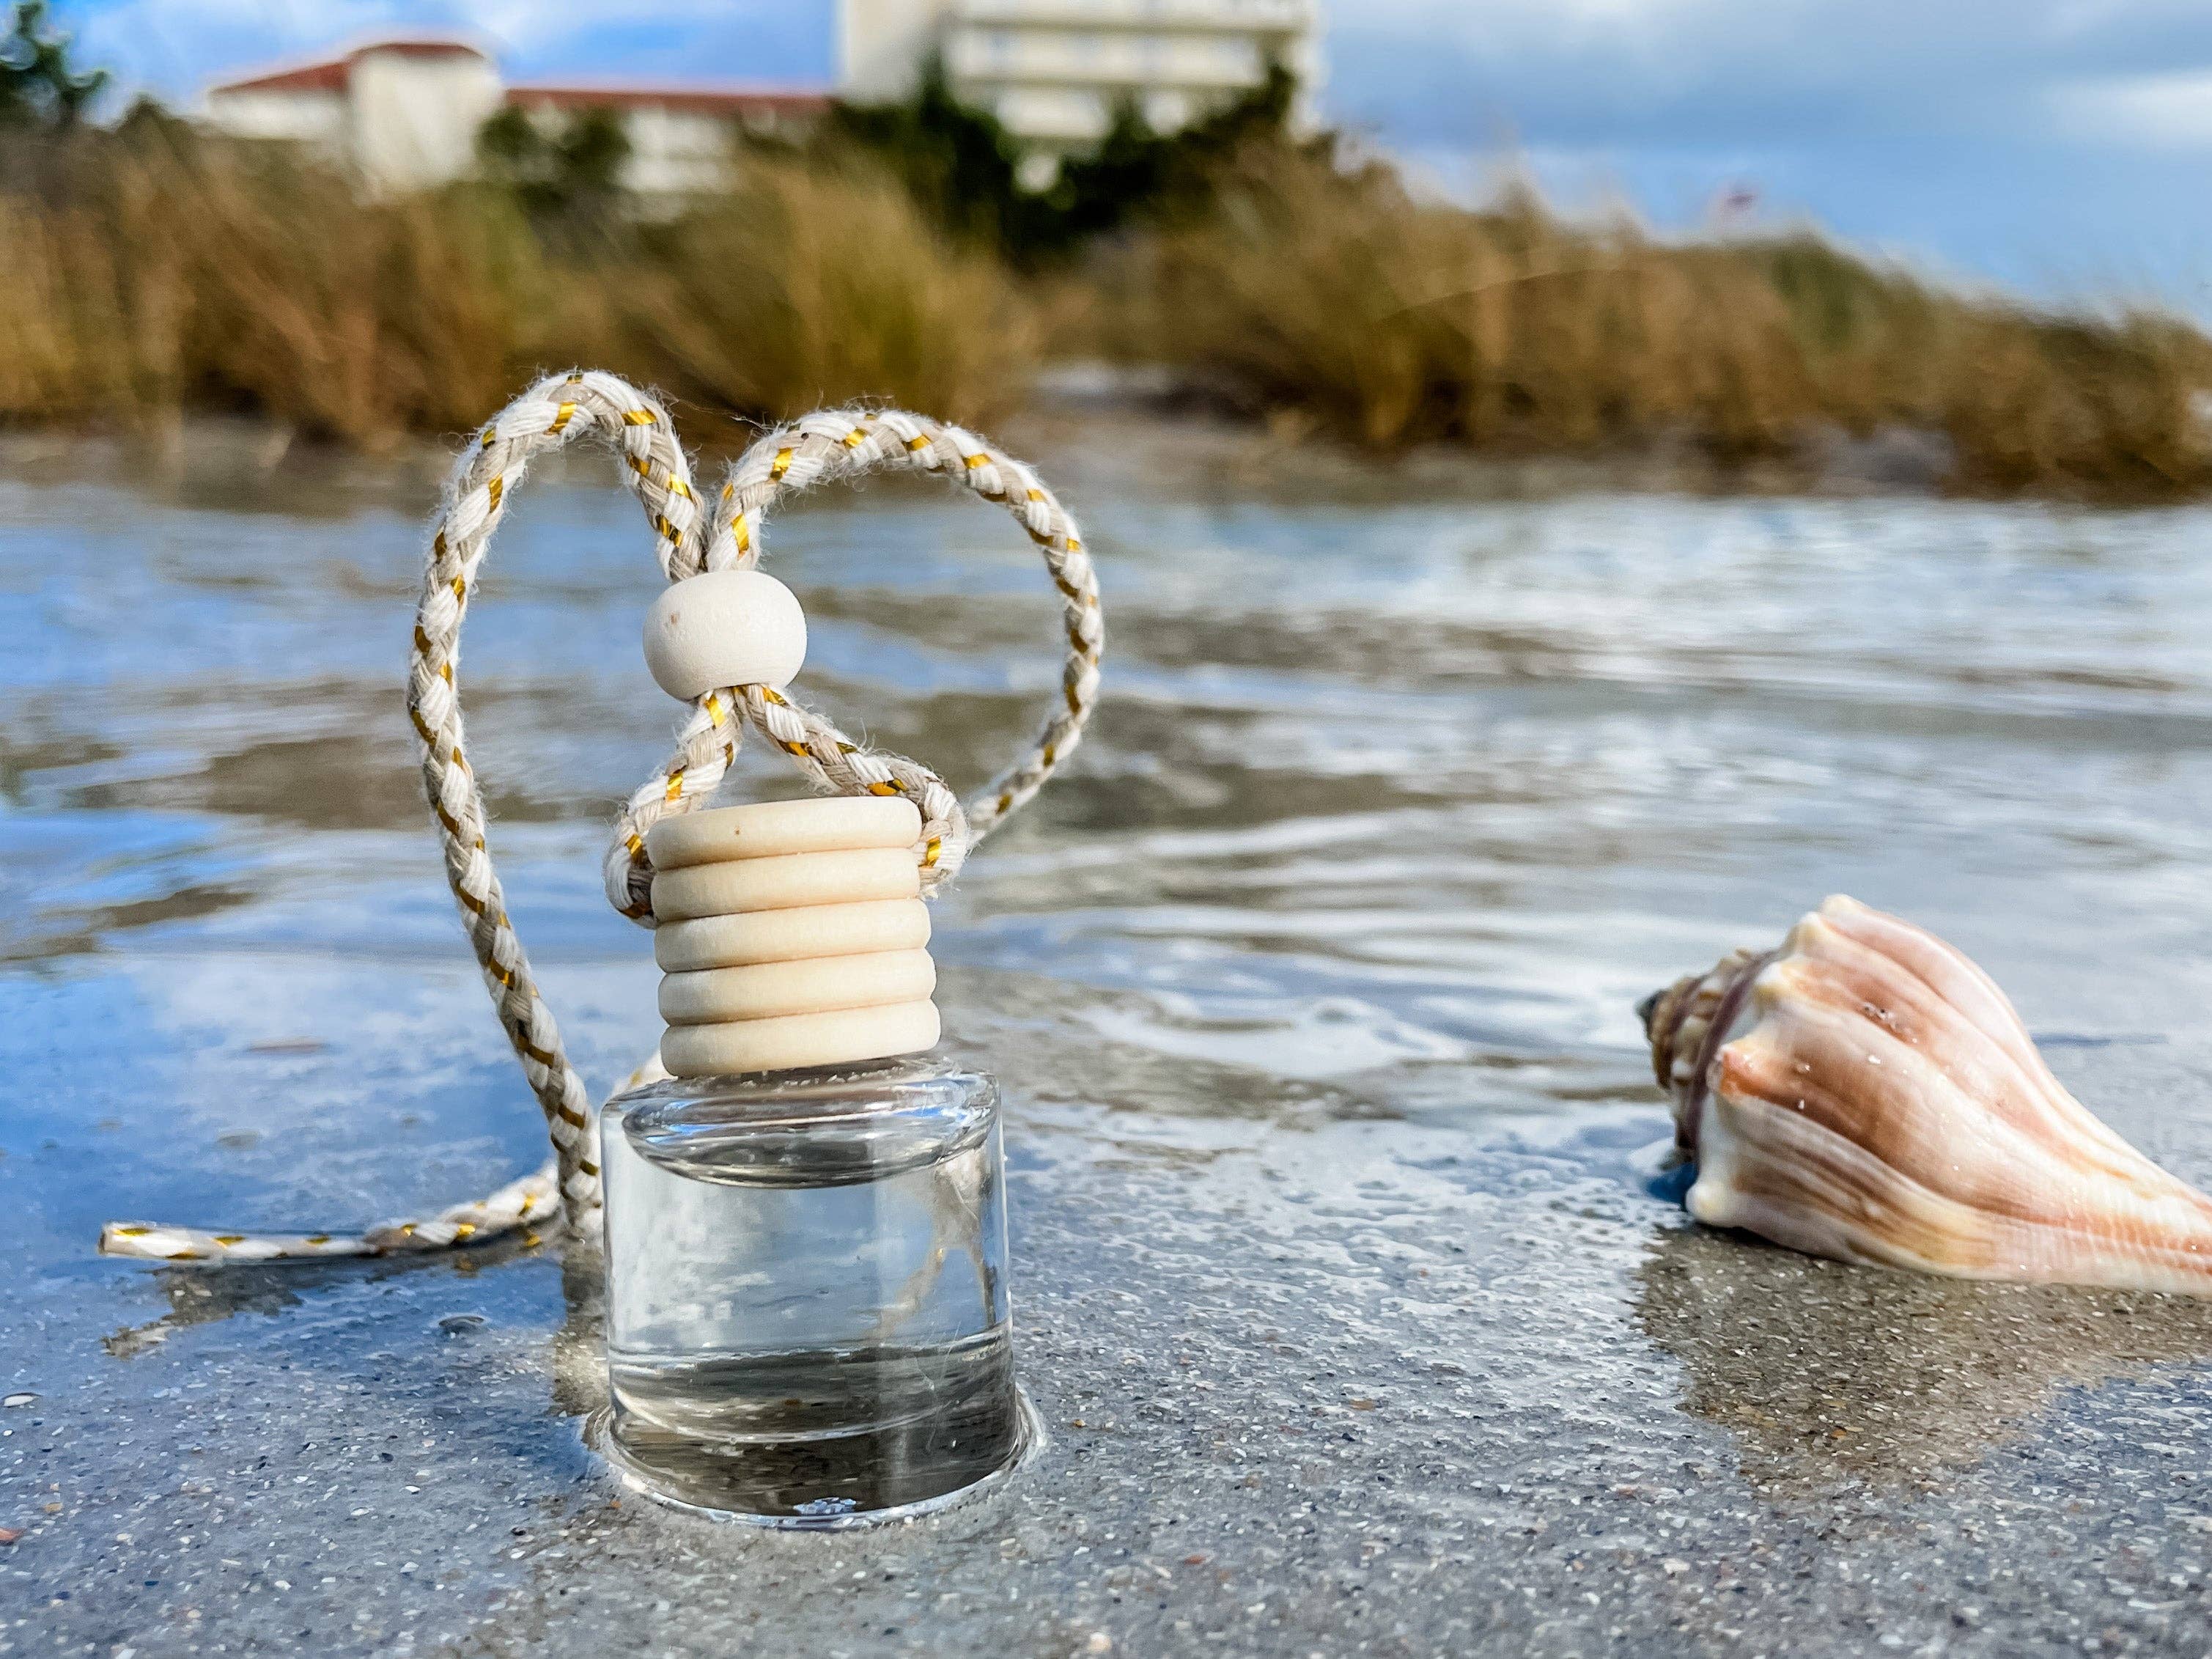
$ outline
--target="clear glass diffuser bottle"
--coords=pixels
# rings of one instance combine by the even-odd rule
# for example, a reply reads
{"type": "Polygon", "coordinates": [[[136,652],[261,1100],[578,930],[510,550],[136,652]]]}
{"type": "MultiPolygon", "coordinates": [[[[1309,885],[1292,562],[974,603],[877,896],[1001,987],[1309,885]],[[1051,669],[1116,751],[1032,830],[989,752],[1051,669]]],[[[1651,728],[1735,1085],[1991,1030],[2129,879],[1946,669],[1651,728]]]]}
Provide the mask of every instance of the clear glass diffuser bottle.
{"type": "Polygon", "coordinates": [[[855,1065],[664,1082],[616,1097],[603,1113],[608,1357],[613,1397],[608,1452],[630,1484],[662,1500],[769,1525],[825,1528],[903,1517],[947,1504],[1005,1472],[1024,1449],[1025,1410],[1014,1382],[1007,1290],[1004,1173],[995,1083],[927,1054],[855,1065]]]}

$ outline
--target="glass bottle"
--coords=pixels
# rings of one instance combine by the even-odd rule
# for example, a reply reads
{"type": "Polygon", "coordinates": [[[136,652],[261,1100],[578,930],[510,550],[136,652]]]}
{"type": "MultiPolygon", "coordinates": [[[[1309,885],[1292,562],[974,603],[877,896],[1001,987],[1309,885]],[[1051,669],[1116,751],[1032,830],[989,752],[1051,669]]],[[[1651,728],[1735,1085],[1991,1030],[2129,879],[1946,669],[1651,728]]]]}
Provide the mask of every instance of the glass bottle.
{"type": "Polygon", "coordinates": [[[1007,1288],[1004,1170],[995,1083],[925,1054],[856,1065],[663,1082],[616,1097],[603,1112],[608,1358],[613,1398],[608,1453],[629,1484],[663,1501],[769,1525],[836,1528],[927,1512],[993,1480],[1019,1456],[1026,1440],[1025,1407],[1014,1384],[1007,1288]]]}

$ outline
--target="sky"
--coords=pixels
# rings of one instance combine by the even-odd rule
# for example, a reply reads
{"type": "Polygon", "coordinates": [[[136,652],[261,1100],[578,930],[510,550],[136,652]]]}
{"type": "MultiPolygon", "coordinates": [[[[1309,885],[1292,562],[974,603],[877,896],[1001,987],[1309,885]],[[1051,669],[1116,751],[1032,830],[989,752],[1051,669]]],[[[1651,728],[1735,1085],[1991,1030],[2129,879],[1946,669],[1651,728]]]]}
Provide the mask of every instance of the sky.
{"type": "MultiPolygon", "coordinates": [[[[1812,218],[1851,240],[1966,281],[1996,280],[2058,300],[2148,295],[2212,311],[2212,0],[1321,0],[1328,20],[1326,113],[1400,155],[1442,189],[1477,191],[1509,164],[1524,167],[1571,208],[1626,201],[1664,229],[1696,228],[1729,196],[1766,222],[1812,218]]],[[[91,59],[177,102],[220,72],[311,52],[363,32],[424,27],[472,30],[501,46],[510,75],[825,82],[835,74],[831,0],[64,0],[54,9],[91,59]]]]}

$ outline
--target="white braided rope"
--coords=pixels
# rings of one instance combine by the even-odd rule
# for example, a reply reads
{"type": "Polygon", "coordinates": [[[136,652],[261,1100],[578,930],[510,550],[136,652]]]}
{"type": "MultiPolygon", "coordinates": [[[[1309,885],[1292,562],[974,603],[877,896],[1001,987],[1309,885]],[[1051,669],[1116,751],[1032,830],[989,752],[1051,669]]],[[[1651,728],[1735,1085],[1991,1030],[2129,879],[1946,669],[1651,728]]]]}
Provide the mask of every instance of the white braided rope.
{"type": "MultiPolygon", "coordinates": [[[[1060,696],[1033,745],[964,806],[936,773],[906,757],[858,744],[793,698],[763,686],[722,688],[698,698],[671,758],[624,805],[605,866],[610,899],[622,913],[650,926],[651,870],[643,836],[661,817],[691,810],[711,794],[733,762],[743,724],[759,731],[825,793],[906,794],[920,806],[925,826],[915,850],[927,895],[951,879],[975,843],[1030,798],[1078,743],[1096,700],[1103,629],[1095,574],[1074,522],[1031,471],[963,430],[896,410],[841,410],[817,413],[761,438],[733,465],[714,511],[703,522],[690,465],[661,405],[611,374],[577,372],[542,380],[501,412],[458,462],[430,550],[410,663],[409,709],[422,744],[425,793],[440,827],[447,877],[497,1013],[544,1113],[555,1157],[545,1168],[484,1198],[425,1219],[392,1222],[356,1236],[216,1233],[155,1224],[111,1223],[100,1239],[106,1254],[215,1264],[434,1250],[486,1241],[522,1229],[531,1244],[555,1224],[593,1237],[600,1203],[595,1115],[510,921],[489,849],[483,795],[466,759],[457,676],[459,627],[492,535],[533,459],[590,433],[621,451],[626,482],[652,522],[661,568],[671,580],[758,562],[766,513],[783,495],[833,478],[896,467],[945,476],[1011,510],[1041,550],[1062,600],[1067,651],[1060,696]]],[[[651,1061],[621,1085],[631,1088],[665,1074],[651,1061]]]]}

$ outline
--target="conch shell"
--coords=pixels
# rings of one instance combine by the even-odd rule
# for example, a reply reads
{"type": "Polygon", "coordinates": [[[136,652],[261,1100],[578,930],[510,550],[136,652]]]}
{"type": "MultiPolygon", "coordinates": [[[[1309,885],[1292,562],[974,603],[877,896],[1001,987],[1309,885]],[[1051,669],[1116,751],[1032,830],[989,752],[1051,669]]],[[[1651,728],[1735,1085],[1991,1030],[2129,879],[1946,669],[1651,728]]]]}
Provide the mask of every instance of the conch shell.
{"type": "Polygon", "coordinates": [[[1687,977],[1640,1005],[1659,1082],[1674,1097],[1678,1147],[1697,1167],[1684,1201],[1692,1215],[1712,1226],[1741,1228],[1809,1255],[1957,1277],[2212,1294],[2212,1199],[2159,1169],[2092,1115],[2051,1075],[2003,992],[1968,958],[1923,929],[1838,896],[1798,921],[1777,951],[1737,951],[1705,975],[1687,977]]]}

